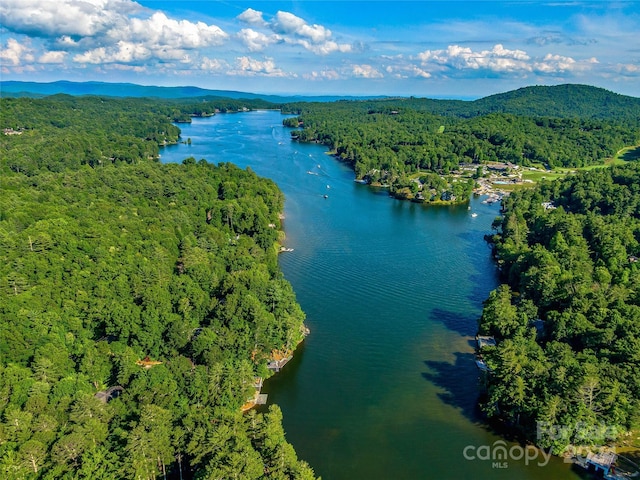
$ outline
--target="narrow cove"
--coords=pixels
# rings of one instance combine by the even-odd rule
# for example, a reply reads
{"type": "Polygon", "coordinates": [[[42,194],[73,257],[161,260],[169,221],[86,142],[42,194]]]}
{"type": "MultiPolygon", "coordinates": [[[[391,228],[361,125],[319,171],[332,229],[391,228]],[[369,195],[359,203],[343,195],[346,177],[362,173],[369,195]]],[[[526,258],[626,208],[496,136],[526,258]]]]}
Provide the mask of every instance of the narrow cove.
{"type": "Polygon", "coordinates": [[[353,182],[353,171],[325,153],[324,146],[293,143],[278,111],[259,111],[194,119],[192,125],[181,124],[182,140],[192,142],[162,149],[162,162],[179,162],[188,156],[213,162],[231,162],[274,180],[286,196],[285,215],[286,246],[295,250],[280,254],[281,269],[294,288],[312,332],[287,366],[264,384],[263,392],[282,408],[288,440],[325,480],[377,478],[580,478],[561,459],[553,458],[542,468],[545,459],[508,459],[497,463],[478,454],[468,460],[463,452],[491,451],[501,445],[514,446],[488,431],[475,409],[478,392],[478,373],[473,358],[473,338],[483,301],[497,284],[496,270],[483,238],[498,212],[498,205],[487,205],[474,197],[468,206],[430,207],[391,199],[386,192],[353,182]]]}

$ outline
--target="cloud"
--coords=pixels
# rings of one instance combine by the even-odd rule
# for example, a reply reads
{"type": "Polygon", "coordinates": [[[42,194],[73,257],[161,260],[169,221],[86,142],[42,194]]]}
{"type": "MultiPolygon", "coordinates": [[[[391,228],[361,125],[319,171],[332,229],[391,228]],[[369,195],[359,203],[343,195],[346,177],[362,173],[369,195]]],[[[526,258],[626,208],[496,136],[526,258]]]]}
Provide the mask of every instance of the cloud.
{"type": "Polygon", "coordinates": [[[319,55],[326,55],[337,51],[345,53],[352,51],[352,46],[348,44],[339,44],[331,39],[332,33],[329,29],[317,24],[311,25],[307,24],[303,19],[288,12],[278,11],[271,26],[274,32],[283,35],[283,39],[287,43],[300,45],[312,52],[319,55]]]}
{"type": "Polygon", "coordinates": [[[597,59],[594,57],[581,61],[577,61],[573,58],[560,55],[547,54],[542,61],[536,62],[533,64],[533,68],[539,73],[554,73],[579,72],[591,69],[593,65],[599,63],[597,59]]]}
{"type": "Polygon", "coordinates": [[[228,38],[228,34],[215,25],[208,25],[202,22],[195,23],[185,20],[178,21],[168,18],[163,12],[156,12],[151,17],[144,19],[134,18],[123,28],[115,28],[109,31],[109,36],[113,38],[135,41],[154,47],[162,45],[170,46],[175,49],[193,49],[215,45],[220,45],[228,38]]]}
{"type": "Polygon", "coordinates": [[[554,74],[571,72],[575,73],[589,70],[599,63],[595,56],[584,60],[576,60],[572,57],[550,53],[538,58],[533,58],[523,50],[508,50],[502,44],[497,44],[490,50],[475,51],[468,47],[463,47],[456,45],[450,45],[447,49],[439,50],[427,50],[417,55],[416,59],[420,60],[421,66],[427,72],[466,71],[475,71],[484,70],[496,73],[521,73],[554,74]]]}
{"type": "Polygon", "coordinates": [[[73,56],[74,62],[81,63],[97,64],[106,63],[131,63],[149,59],[152,56],[150,50],[141,44],[123,41],[119,41],[114,48],[107,48],[101,47],[73,56]]]}
{"type": "Polygon", "coordinates": [[[331,36],[331,31],[320,25],[308,25],[303,19],[288,12],[278,11],[274,21],[271,26],[276,32],[284,34],[295,35],[301,38],[307,39],[316,44],[328,41],[331,36]]]}
{"type": "Polygon", "coordinates": [[[241,14],[236,17],[241,21],[251,25],[262,26],[268,26],[267,22],[264,20],[262,12],[258,11],[249,8],[241,14]]]}
{"type": "Polygon", "coordinates": [[[26,33],[34,36],[45,37],[51,37],[63,35],[76,36],[93,36],[105,31],[119,23],[129,15],[142,11],[142,7],[138,4],[129,0],[3,0],[0,4],[0,18],[4,27],[16,33],[26,33]]]}
{"type": "Polygon", "coordinates": [[[526,40],[526,43],[539,46],[541,47],[549,45],[560,45],[562,44],[572,46],[586,46],[598,43],[596,39],[592,38],[588,39],[582,38],[572,38],[560,33],[554,32],[550,32],[542,35],[537,35],[526,40]]]}
{"type": "Polygon", "coordinates": [[[312,71],[308,73],[303,74],[303,78],[310,81],[327,80],[338,80],[342,77],[336,70],[330,69],[326,69],[319,72],[317,71],[312,71]]]}
{"type": "Polygon", "coordinates": [[[249,51],[254,52],[261,51],[271,44],[281,41],[281,37],[274,35],[267,35],[249,28],[240,30],[237,34],[237,38],[246,46],[249,51]]]}
{"type": "MultiPolygon", "coordinates": [[[[387,65],[385,68],[385,72],[393,77],[398,79],[419,78],[427,79],[432,77],[432,74],[413,64],[406,64],[398,63],[395,65],[387,65]]],[[[402,56],[398,56],[394,58],[387,57],[390,60],[395,60],[397,63],[403,60],[402,56]]]]}
{"type": "Polygon", "coordinates": [[[41,55],[38,59],[38,63],[47,64],[60,64],[64,62],[66,56],[67,56],[68,52],[62,51],[48,51],[41,55]]]}
{"type": "Polygon", "coordinates": [[[640,76],[640,65],[636,64],[617,64],[616,67],[617,72],[622,75],[627,76],[640,76]]]}
{"type": "Polygon", "coordinates": [[[351,69],[354,76],[369,79],[382,78],[385,76],[375,68],[370,65],[364,64],[359,65],[352,65],[351,69]]]}
{"type": "Polygon", "coordinates": [[[333,41],[329,41],[318,44],[314,44],[310,42],[303,40],[299,40],[297,43],[301,45],[306,49],[316,54],[321,55],[327,55],[331,53],[336,52],[347,53],[352,51],[351,45],[347,44],[339,44],[333,41]]]}
{"type": "Polygon", "coordinates": [[[7,62],[14,66],[18,66],[24,63],[31,63],[34,59],[31,48],[25,45],[20,43],[14,38],[9,38],[7,41],[7,45],[5,49],[0,50],[0,58],[3,62],[7,62]]]}
{"type": "MultiPolygon", "coordinates": [[[[131,63],[154,60],[159,61],[183,61],[189,57],[186,51],[222,45],[230,36],[216,25],[209,25],[205,23],[171,19],[161,12],[153,12],[130,0],[29,0],[5,0],[0,5],[0,13],[4,26],[11,31],[44,39],[49,45],[49,50],[74,50],[78,52],[72,57],[75,62],[92,64],[122,62],[131,63]]],[[[53,56],[49,55],[43,58],[51,60],[53,56]]]]}
{"type": "Polygon", "coordinates": [[[470,70],[486,69],[498,72],[518,71],[519,70],[530,71],[531,67],[527,62],[530,58],[523,50],[510,50],[506,49],[500,44],[496,44],[491,50],[475,51],[468,47],[462,47],[458,45],[449,45],[446,50],[427,50],[417,55],[423,66],[436,65],[459,70],[472,69],[470,70]]]}
{"type": "Polygon", "coordinates": [[[228,65],[225,61],[217,59],[212,59],[204,57],[200,64],[200,69],[213,72],[221,72],[228,69],[228,65]]]}
{"type": "Polygon", "coordinates": [[[279,77],[283,77],[287,76],[281,69],[277,68],[273,59],[271,58],[267,58],[263,61],[257,60],[247,56],[244,56],[236,58],[236,70],[229,72],[231,74],[243,76],[258,76],[279,77]]]}
{"type": "Polygon", "coordinates": [[[289,12],[278,11],[270,23],[264,20],[263,13],[249,8],[236,18],[257,28],[264,28],[270,30],[270,34],[257,31],[253,29],[243,29],[238,32],[237,37],[250,51],[261,51],[269,45],[277,43],[285,43],[291,45],[298,45],[311,52],[318,55],[327,55],[334,52],[340,52],[344,53],[353,51],[353,46],[349,44],[336,42],[332,37],[332,32],[323,26],[315,24],[309,24],[303,19],[289,12]]]}

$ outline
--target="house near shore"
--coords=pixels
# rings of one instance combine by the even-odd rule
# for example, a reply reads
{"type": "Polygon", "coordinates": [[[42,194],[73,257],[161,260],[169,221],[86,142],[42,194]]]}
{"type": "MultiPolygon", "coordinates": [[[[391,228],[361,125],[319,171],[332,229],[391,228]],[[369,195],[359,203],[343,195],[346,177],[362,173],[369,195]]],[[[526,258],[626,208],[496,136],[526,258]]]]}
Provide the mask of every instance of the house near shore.
{"type": "Polygon", "coordinates": [[[293,352],[290,350],[284,351],[276,350],[272,350],[271,360],[267,363],[267,368],[276,372],[279,372],[293,357],[293,352]]]}
{"type": "Polygon", "coordinates": [[[476,338],[478,349],[479,350],[481,350],[485,347],[496,346],[496,341],[494,337],[492,336],[485,336],[477,335],[476,338]]]}
{"type": "Polygon", "coordinates": [[[456,200],[456,196],[451,192],[449,191],[445,191],[441,193],[440,199],[443,201],[454,201],[456,200]]]}
{"type": "Polygon", "coordinates": [[[267,365],[267,368],[276,372],[278,372],[292,359],[292,355],[289,355],[289,356],[278,359],[271,360],[267,365]]]}

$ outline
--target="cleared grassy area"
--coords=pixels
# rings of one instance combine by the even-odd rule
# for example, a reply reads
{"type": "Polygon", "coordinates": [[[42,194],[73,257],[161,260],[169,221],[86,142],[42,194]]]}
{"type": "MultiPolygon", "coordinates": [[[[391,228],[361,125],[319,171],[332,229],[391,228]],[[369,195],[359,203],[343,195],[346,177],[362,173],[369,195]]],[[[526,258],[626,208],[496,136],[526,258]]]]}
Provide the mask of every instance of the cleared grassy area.
{"type": "Polygon", "coordinates": [[[570,173],[576,170],[574,169],[556,169],[550,172],[546,171],[533,171],[524,169],[522,173],[522,180],[530,180],[534,182],[537,182],[543,179],[550,180],[555,180],[565,176],[570,173]]]}
{"type": "Polygon", "coordinates": [[[630,146],[632,147],[627,147],[619,151],[616,155],[612,160],[615,164],[623,164],[624,162],[640,160],[640,146],[630,146]]]}

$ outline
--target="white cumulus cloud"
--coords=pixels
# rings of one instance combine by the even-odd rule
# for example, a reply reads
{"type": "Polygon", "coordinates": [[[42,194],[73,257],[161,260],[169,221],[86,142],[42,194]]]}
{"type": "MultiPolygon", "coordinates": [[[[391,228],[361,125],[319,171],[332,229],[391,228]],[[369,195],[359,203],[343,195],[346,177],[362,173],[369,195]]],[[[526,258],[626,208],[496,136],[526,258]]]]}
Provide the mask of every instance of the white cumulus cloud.
{"type": "Polygon", "coordinates": [[[130,63],[148,59],[152,54],[144,45],[123,41],[119,41],[115,47],[111,48],[100,47],[74,56],[73,60],[78,63],[100,64],[101,63],[130,63]]]}
{"type": "Polygon", "coordinates": [[[171,19],[161,12],[156,12],[150,17],[145,19],[133,18],[125,28],[113,28],[108,35],[119,39],[137,41],[151,46],[168,45],[176,49],[192,49],[214,45],[220,45],[228,38],[228,34],[215,25],[208,25],[202,22],[195,23],[185,20],[177,20],[171,19]]]}
{"type": "Polygon", "coordinates": [[[237,36],[250,52],[262,51],[271,44],[279,42],[282,39],[276,35],[267,35],[249,28],[238,31],[237,36]]]}
{"type": "Polygon", "coordinates": [[[263,13],[255,10],[250,7],[237,17],[241,21],[251,25],[262,26],[266,26],[267,24],[263,17],[263,13]]]}
{"type": "Polygon", "coordinates": [[[0,4],[0,16],[3,26],[9,31],[42,39],[46,45],[39,57],[47,63],[58,63],[65,56],[47,52],[67,50],[76,52],[71,58],[76,62],[93,64],[108,63],[174,62],[185,63],[190,61],[189,51],[222,45],[230,36],[219,27],[205,23],[170,18],[163,12],[149,10],[130,0],[4,0],[0,4]]]}
{"type": "Polygon", "coordinates": [[[598,63],[597,59],[595,57],[582,61],[577,61],[570,57],[559,55],[548,54],[540,61],[534,63],[534,67],[538,72],[545,73],[554,73],[577,72],[588,70],[598,63]]]}
{"type": "Polygon", "coordinates": [[[275,31],[280,33],[294,35],[307,39],[314,43],[320,43],[328,40],[331,36],[331,31],[320,25],[308,25],[303,19],[288,12],[278,11],[272,26],[275,31]]]}
{"type": "Polygon", "coordinates": [[[38,63],[47,64],[59,64],[63,63],[68,52],[62,51],[49,51],[42,54],[38,59],[38,63]]]}
{"type": "Polygon", "coordinates": [[[415,56],[420,62],[420,67],[425,73],[444,72],[448,70],[471,71],[485,70],[497,73],[513,73],[525,75],[529,73],[544,74],[578,73],[589,70],[599,63],[595,56],[584,60],[577,60],[568,56],[548,53],[541,57],[533,58],[526,52],[522,50],[511,50],[506,48],[501,44],[496,44],[492,49],[475,51],[470,48],[457,45],[449,45],[447,49],[435,50],[427,50],[415,56]]]}
{"type": "Polygon", "coordinates": [[[240,30],[236,36],[250,51],[259,51],[274,43],[283,43],[301,46],[305,49],[317,55],[327,55],[334,52],[340,52],[344,53],[353,51],[353,46],[346,43],[339,43],[333,39],[331,30],[321,25],[308,23],[303,19],[289,12],[278,11],[270,22],[264,20],[263,13],[252,9],[248,9],[236,18],[256,28],[248,28],[240,30]],[[262,32],[255,29],[263,29],[267,32],[262,32]]]}
{"type": "Polygon", "coordinates": [[[142,7],[138,3],[128,0],[4,0],[0,4],[0,18],[4,27],[18,33],[26,33],[36,36],[59,36],[63,35],[78,36],[91,36],[104,32],[127,17],[127,15],[141,11],[142,7]]]}
{"type": "Polygon", "coordinates": [[[263,76],[280,77],[287,76],[281,69],[277,68],[273,59],[271,57],[261,61],[247,56],[244,56],[236,58],[236,70],[230,73],[238,75],[254,76],[258,75],[263,76]]]}
{"type": "Polygon", "coordinates": [[[418,54],[417,57],[421,62],[423,67],[434,66],[444,66],[450,68],[463,70],[468,69],[478,70],[479,69],[486,69],[498,72],[521,71],[531,71],[532,67],[528,62],[531,59],[527,53],[521,50],[513,50],[505,49],[502,44],[497,44],[490,50],[474,51],[470,48],[457,45],[449,45],[447,49],[437,50],[427,50],[418,54]]]}
{"type": "Polygon", "coordinates": [[[7,62],[14,66],[18,66],[24,63],[31,63],[34,59],[31,48],[25,45],[20,43],[14,38],[8,38],[6,47],[0,50],[0,58],[4,63],[7,62]]]}
{"type": "Polygon", "coordinates": [[[212,72],[222,72],[228,68],[228,64],[224,60],[216,59],[212,59],[204,56],[200,64],[200,69],[212,72]]]}
{"type": "Polygon", "coordinates": [[[366,64],[359,65],[352,65],[351,69],[354,76],[369,79],[382,78],[385,76],[379,71],[370,65],[366,64]]]}
{"type": "Polygon", "coordinates": [[[330,69],[326,69],[321,71],[313,71],[303,74],[303,79],[313,81],[324,80],[340,80],[341,76],[336,70],[330,69]]]}

